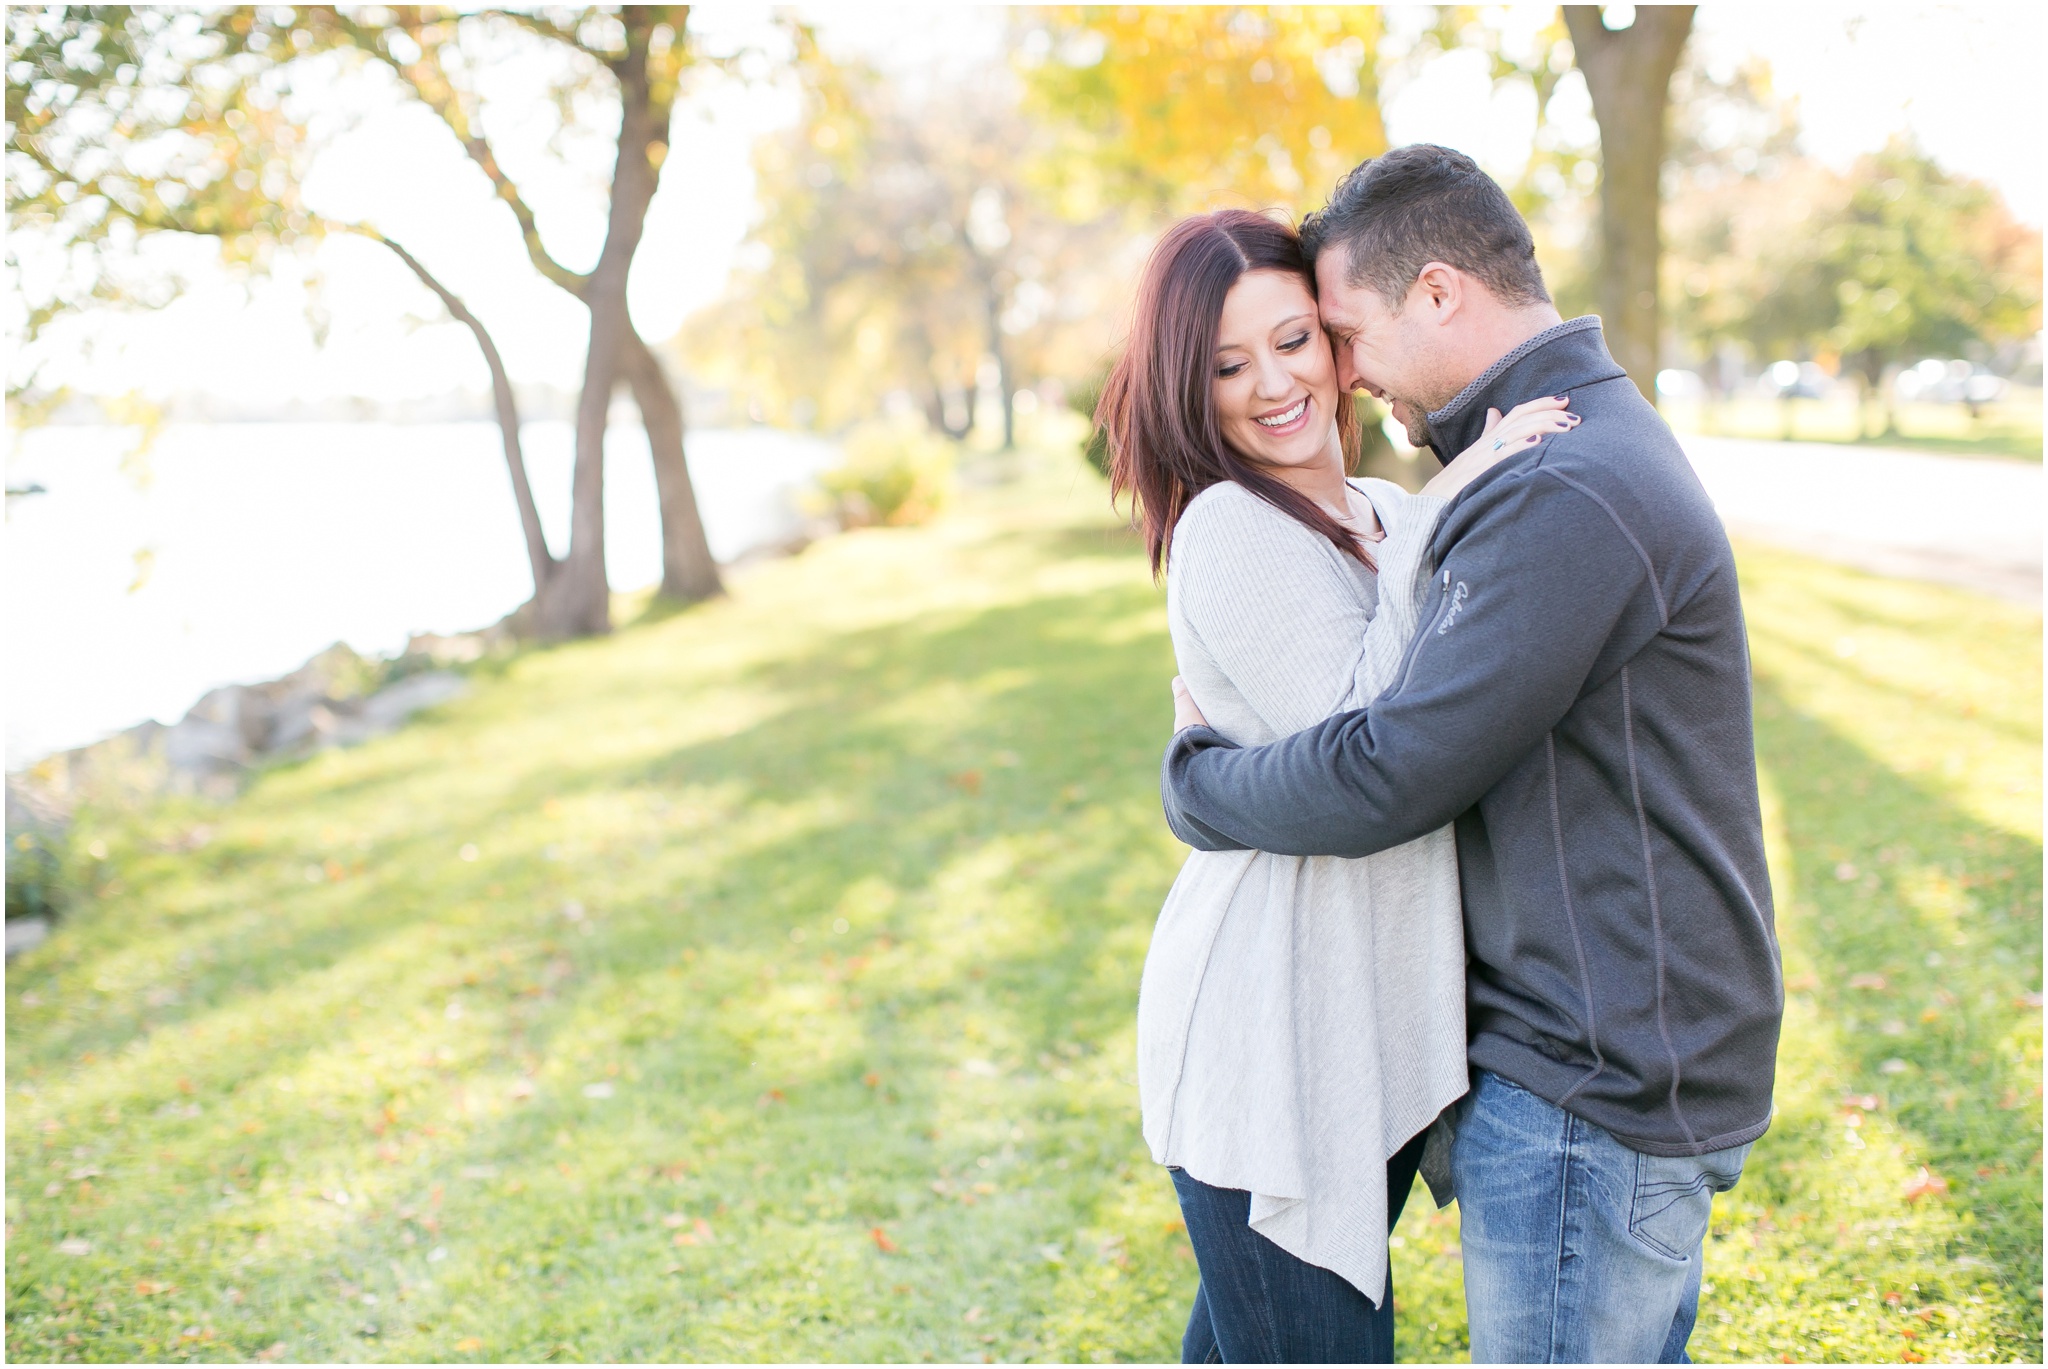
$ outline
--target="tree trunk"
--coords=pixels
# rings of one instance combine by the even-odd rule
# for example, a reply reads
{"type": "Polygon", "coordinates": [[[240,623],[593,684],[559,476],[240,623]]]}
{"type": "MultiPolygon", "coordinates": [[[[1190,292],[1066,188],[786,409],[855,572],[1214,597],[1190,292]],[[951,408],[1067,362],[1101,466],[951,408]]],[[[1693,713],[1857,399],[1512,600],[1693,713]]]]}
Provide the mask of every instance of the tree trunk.
{"type": "Polygon", "coordinates": [[[626,10],[627,52],[614,66],[621,90],[622,115],[605,244],[582,292],[590,311],[590,335],[583,389],[576,417],[570,547],[552,588],[537,607],[538,631],[545,639],[592,635],[609,631],[609,585],[606,573],[603,498],[606,423],[612,392],[626,373],[631,329],[626,290],[632,259],[640,243],[656,182],[651,146],[666,138],[668,104],[652,100],[647,61],[653,21],[643,7],[626,10]]]}
{"type": "Polygon", "coordinates": [[[1001,325],[1002,297],[991,272],[983,279],[989,351],[996,364],[998,379],[999,403],[1002,425],[1002,452],[1013,451],[1015,446],[1015,426],[1014,397],[1010,363],[1004,343],[1001,325]]]}
{"type": "Polygon", "coordinates": [[[1644,395],[1654,402],[1659,340],[1660,175],[1665,156],[1669,84],[1692,25],[1695,6],[1637,5],[1632,26],[1616,31],[1604,27],[1599,6],[1563,6],[1578,65],[1585,77],[1601,135],[1600,219],[1602,252],[1599,297],[1608,346],[1644,395]]]}
{"type": "Polygon", "coordinates": [[[394,252],[419,279],[440,298],[452,316],[468,328],[478,342],[490,374],[497,420],[501,430],[501,439],[533,577],[536,603],[547,592],[558,564],[548,550],[523,459],[520,420],[512,387],[498,350],[484,326],[465,305],[401,245],[375,232],[366,232],[394,252]]]}
{"type": "Polygon", "coordinates": [[[642,417],[652,458],[660,507],[663,549],[663,575],[659,594],[675,601],[692,602],[720,595],[723,589],[719,571],[709,548],[686,459],[684,447],[685,420],[681,404],[657,356],[631,327],[629,319],[623,356],[624,374],[642,417]]]}

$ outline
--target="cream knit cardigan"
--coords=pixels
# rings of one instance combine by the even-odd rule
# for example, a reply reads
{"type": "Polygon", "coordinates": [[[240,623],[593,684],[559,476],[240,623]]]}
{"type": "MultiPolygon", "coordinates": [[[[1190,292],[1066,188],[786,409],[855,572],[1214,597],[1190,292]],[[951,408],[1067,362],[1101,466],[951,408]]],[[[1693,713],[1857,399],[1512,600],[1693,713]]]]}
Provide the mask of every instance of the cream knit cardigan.
{"type": "MultiPolygon", "coordinates": [[[[1154,1158],[1213,1186],[1250,1191],[1250,1226],[1301,1259],[1336,1272],[1378,1304],[1387,1281],[1385,1159],[1467,1090],[1462,922],[1453,832],[1448,827],[1362,860],[1249,852],[1191,853],[1166,900],[1144,966],[1138,1013],[1138,1069],[1145,1136],[1154,1158]]],[[[1375,548],[1378,576],[1298,522],[1234,483],[1217,484],[1193,499],[1173,532],[1167,580],[1169,624],[1181,673],[1210,725],[1241,746],[1269,742],[1371,701],[1388,685],[1416,628],[1427,546],[1445,501],[1407,494],[1387,481],[1356,480],[1352,500],[1369,499],[1388,534],[1375,548]]]]}

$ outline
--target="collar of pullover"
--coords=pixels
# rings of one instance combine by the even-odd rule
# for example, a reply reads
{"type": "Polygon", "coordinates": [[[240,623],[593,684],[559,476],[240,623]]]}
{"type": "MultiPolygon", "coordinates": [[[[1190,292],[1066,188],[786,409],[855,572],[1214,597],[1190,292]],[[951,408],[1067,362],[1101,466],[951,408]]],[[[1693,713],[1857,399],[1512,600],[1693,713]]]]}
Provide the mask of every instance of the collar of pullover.
{"type": "Polygon", "coordinates": [[[1505,412],[1516,404],[1545,395],[1565,395],[1573,388],[1626,376],[1605,347],[1598,315],[1585,315],[1553,326],[1523,342],[1494,363],[1447,404],[1427,416],[1433,445],[1440,461],[1447,463],[1481,437],[1488,407],[1505,412]]]}

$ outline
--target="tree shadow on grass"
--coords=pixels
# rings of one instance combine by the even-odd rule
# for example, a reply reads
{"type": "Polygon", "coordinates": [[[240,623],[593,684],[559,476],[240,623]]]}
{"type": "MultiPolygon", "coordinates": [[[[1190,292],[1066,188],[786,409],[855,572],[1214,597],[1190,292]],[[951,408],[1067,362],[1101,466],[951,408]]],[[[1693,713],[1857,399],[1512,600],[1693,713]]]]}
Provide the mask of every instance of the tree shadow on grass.
{"type": "MultiPolygon", "coordinates": [[[[1853,1089],[1882,1098],[1895,1122],[1912,1136],[1928,1167],[1952,1186],[1948,1201],[1971,1218],[1970,1258],[1989,1260],[2012,1308],[2032,1310],[2020,1332],[2038,1342],[2041,1259],[2040,1059],[2026,1044],[2038,1038],[2042,893],[2040,844],[1975,819],[1948,797],[1897,772],[1824,722],[1798,710],[1768,679],[1758,679],[1755,709],[1759,754],[1779,801],[1787,843],[1778,893],[1781,936],[1812,963],[1811,980],[1793,977],[1792,991],[1811,995],[1822,1019],[1835,1027],[1831,1044],[1853,1089]]],[[[1770,1168],[1760,1164],[1757,1183],[1770,1186],[1770,1168]]],[[[1758,1153],[1767,1159],[1775,1143],[1767,1136],[1758,1153]]]]}
{"type": "MultiPolygon", "coordinates": [[[[141,1016],[98,1012],[10,1032],[10,1057],[64,1074],[112,1110],[98,1125],[74,1111],[65,1140],[117,1155],[131,1186],[87,1213],[38,1211],[25,1231],[42,1287],[55,1238],[78,1224],[182,1231],[159,1256],[109,1238],[96,1273],[74,1264],[65,1277],[116,1291],[174,1273],[196,1293],[263,1280],[238,1256],[276,1220],[179,1193],[312,1185],[354,1171],[355,1208],[338,1214],[323,1197],[289,1240],[294,1270],[250,1312],[219,1312],[223,1345],[259,1346],[276,1334],[315,1358],[448,1353],[427,1331],[366,1342],[349,1288],[440,1285],[434,1319],[494,1321],[493,1352],[669,1355],[757,1357],[763,1316],[788,1327],[780,1354],[959,1355],[968,1301],[1014,1346],[1045,1316],[1060,1264],[1033,1251],[1071,1248],[1077,1229],[1113,1225],[1136,1147],[1123,1063],[1101,1053],[1127,1026],[1145,933],[1176,859],[1156,820],[1153,761],[1170,661],[1161,633],[1097,632],[1158,607],[1143,587],[1106,590],[836,636],[820,650],[739,671],[723,685],[788,693],[789,707],[732,735],[605,765],[557,764],[515,775],[484,812],[429,815],[371,878],[310,888],[290,882],[297,853],[254,835],[214,889],[175,889],[176,869],[139,869],[127,906],[181,899],[176,928],[154,928],[161,960],[196,951],[178,999],[141,1016]],[[658,809],[629,813],[600,857],[562,869],[518,825],[547,797],[566,802],[709,792],[732,805],[707,831],[664,832],[658,809]],[[381,1052],[307,1114],[281,1115],[275,1081],[381,1052]],[[498,823],[515,849],[466,867],[424,863],[461,831],[498,823]],[[727,1229],[715,1264],[670,1243],[662,1206],[727,1229]],[[78,1053],[89,1047],[156,1066],[119,1082],[78,1053]],[[580,1085],[615,1068],[621,1100],[604,1105],[580,1085]],[[534,1100],[506,1110],[502,1087],[533,1069],[534,1100]],[[140,1180],[136,1146],[166,1147],[160,1176],[140,1180]],[[191,1097],[205,1121],[147,1121],[191,1097]],[[277,907],[253,936],[241,910],[253,899],[277,907]],[[585,925],[555,915],[566,894],[591,907],[585,925]],[[461,1249],[443,1266],[424,1262],[437,1239],[461,1249]],[[448,1092],[499,1090],[479,1111],[448,1092]],[[721,844],[719,833],[757,820],[752,838],[721,844]],[[772,820],[783,811],[809,814],[786,834],[772,820]],[[896,1306],[870,1325],[860,1307],[896,1306]]],[[[90,1342],[103,1354],[162,1354],[191,1312],[119,1294],[123,1317],[90,1342]]],[[[258,788],[242,800],[284,824],[337,795],[258,788]]],[[[422,768],[406,765],[339,796],[355,812],[397,800],[422,768]]],[[[81,991],[102,961],[136,951],[111,933],[81,942],[65,976],[81,991]]],[[[1156,1326],[1122,1326],[1123,1353],[1157,1353],[1156,1326]]],[[[608,701],[596,700],[558,725],[602,730],[608,701]]],[[[1180,1266],[1141,1261],[1177,1299],[1180,1266]]],[[[1109,1249],[1148,1253],[1157,1231],[1109,1249]]],[[[15,1137],[23,1168],[39,1148],[15,1137]]]]}

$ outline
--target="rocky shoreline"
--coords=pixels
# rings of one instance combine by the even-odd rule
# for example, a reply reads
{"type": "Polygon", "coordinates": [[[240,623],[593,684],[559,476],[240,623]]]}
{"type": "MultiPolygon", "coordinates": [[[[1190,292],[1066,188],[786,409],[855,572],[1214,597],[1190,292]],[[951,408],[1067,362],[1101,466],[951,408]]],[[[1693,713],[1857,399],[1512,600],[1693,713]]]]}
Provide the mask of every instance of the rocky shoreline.
{"type": "Polygon", "coordinates": [[[68,836],[73,815],[82,803],[133,803],[168,794],[192,794],[229,799],[262,767],[364,742],[397,729],[418,711],[461,697],[470,687],[460,668],[513,650],[515,638],[509,621],[475,633],[414,635],[395,658],[366,658],[339,641],[279,680],[225,685],[207,692],[173,725],[148,721],[86,746],[46,757],[5,778],[6,888],[6,956],[10,958],[43,942],[62,909],[68,836]]]}

